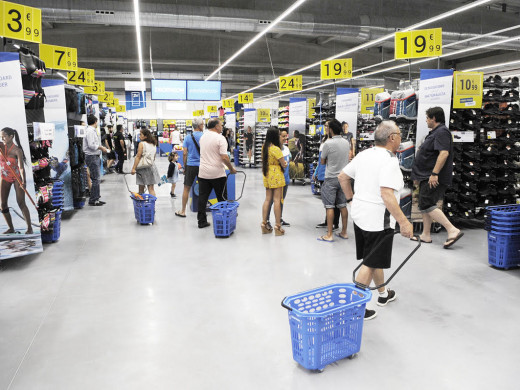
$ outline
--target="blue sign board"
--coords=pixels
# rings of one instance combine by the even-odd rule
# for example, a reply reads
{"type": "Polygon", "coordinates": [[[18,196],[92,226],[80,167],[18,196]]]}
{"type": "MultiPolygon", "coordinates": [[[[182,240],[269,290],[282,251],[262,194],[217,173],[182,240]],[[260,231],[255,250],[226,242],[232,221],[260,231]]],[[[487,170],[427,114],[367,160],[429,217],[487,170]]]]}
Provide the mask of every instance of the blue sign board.
{"type": "Polygon", "coordinates": [[[152,100],[186,100],[187,94],[187,87],[186,80],[165,80],[151,79],[151,96],[152,100]]]}
{"type": "Polygon", "coordinates": [[[205,81],[187,80],[187,100],[208,101],[217,101],[221,100],[221,81],[205,81]]]}

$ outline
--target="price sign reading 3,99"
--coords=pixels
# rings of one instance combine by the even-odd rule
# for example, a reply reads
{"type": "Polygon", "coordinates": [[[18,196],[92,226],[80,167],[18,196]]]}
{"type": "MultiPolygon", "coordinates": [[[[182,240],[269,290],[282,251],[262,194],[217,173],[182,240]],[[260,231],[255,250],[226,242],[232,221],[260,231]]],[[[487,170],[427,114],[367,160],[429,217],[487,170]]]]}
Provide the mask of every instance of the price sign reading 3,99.
{"type": "Polygon", "coordinates": [[[0,1],[0,36],[26,41],[38,43],[41,43],[42,39],[41,34],[41,10],[36,8],[21,5],[4,1],[0,1]]]}
{"type": "Polygon", "coordinates": [[[403,32],[397,32],[395,35],[395,59],[423,58],[424,57],[433,57],[442,55],[442,28],[436,28],[434,29],[419,30],[403,32]]]}
{"type": "Polygon", "coordinates": [[[352,78],[352,61],[351,57],[346,59],[322,60],[320,68],[321,80],[330,79],[347,79],[352,78]]]}

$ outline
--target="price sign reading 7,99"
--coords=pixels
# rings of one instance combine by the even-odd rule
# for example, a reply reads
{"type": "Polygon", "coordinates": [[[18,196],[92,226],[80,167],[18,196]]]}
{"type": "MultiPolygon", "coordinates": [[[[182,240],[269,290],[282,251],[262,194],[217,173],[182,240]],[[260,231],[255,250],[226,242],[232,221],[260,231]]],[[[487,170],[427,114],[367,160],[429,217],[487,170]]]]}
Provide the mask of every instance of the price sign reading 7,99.
{"type": "Polygon", "coordinates": [[[41,43],[42,39],[41,34],[42,29],[41,26],[41,10],[36,8],[25,6],[4,1],[0,1],[0,36],[7,38],[11,38],[30,42],[41,43]]]}
{"type": "Polygon", "coordinates": [[[352,58],[346,59],[325,60],[321,61],[321,68],[320,66],[321,74],[321,80],[330,79],[347,79],[352,78],[352,58]]]}
{"type": "Polygon", "coordinates": [[[395,59],[423,58],[424,57],[433,57],[442,55],[442,28],[436,28],[434,29],[419,30],[404,32],[397,32],[395,35],[395,59]]]}
{"type": "Polygon", "coordinates": [[[77,69],[78,60],[77,59],[77,49],[73,48],[50,45],[44,44],[40,44],[40,58],[44,61],[47,68],[73,71],[77,69]]]}

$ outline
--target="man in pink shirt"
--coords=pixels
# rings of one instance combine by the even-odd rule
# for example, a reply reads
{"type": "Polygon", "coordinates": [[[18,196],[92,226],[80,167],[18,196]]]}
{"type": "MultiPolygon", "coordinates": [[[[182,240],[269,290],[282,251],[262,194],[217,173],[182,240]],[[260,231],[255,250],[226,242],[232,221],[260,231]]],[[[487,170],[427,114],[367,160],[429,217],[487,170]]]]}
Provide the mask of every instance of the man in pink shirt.
{"type": "Polygon", "coordinates": [[[210,119],[207,125],[208,131],[204,133],[200,140],[200,164],[198,177],[199,185],[198,213],[197,217],[198,221],[198,228],[204,228],[211,225],[207,220],[206,209],[206,205],[212,189],[215,193],[219,202],[224,200],[223,193],[225,192],[226,178],[225,165],[229,170],[231,174],[237,173],[229,159],[227,152],[227,141],[221,134],[223,127],[220,119],[210,119]]]}

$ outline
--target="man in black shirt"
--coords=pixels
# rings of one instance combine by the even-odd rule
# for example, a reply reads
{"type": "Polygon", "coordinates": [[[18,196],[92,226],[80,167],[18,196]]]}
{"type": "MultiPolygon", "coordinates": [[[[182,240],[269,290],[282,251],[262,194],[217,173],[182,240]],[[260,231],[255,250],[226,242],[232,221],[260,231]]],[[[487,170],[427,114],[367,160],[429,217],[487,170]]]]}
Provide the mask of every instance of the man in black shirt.
{"type": "Polygon", "coordinates": [[[246,145],[246,150],[248,158],[249,164],[251,164],[252,151],[253,147],[253,140],[254,135],[253,135],[251,126],[248,126],[248,129],[245,135],[246,145]]]}
{"type": "Polygon", "coordinates": [[[123,165],[126,158],[126,151],[125,138],[123,132],[123,125],[117,125],[117,131],[113,137],[114,148],[116,152],[118,157],[118,161],[116,167],[116,172],[122,174],[123,172],[123,165]]]}
{"type": "Polygon", "coordinates": [[[420,236],[421,242],[432,243],[430,232],[431,225],[434,220],[442,225],[448,231],[448,237],[444,245],[445,249],[449,248],[465,234],[454,226],[437,206],[437,202],[443,198],[446,188],[452,184],[453,158],[453,142],[451,133],[445,125],[445,115],[442,107],[431,107],[426,112],[426,121],[430,132],[425,138],[416,155],[411,177],[416,185],[419,184],[419,200],[418,205],[423,221],[423,231],[420,236]]]}
{"type": "Polygon", "coordinates": [[[107,155],[107,168],[109,172],[112,170],[112,166],[115,162],[116,158],[116,155],[113,149],[113,125],[109,124],[108,126],[107,124],[108,134],[107,132],[106,137],[103,141],[102,139],[104,145],[108,150],[109,148],[109,152],[107,155]]]}

